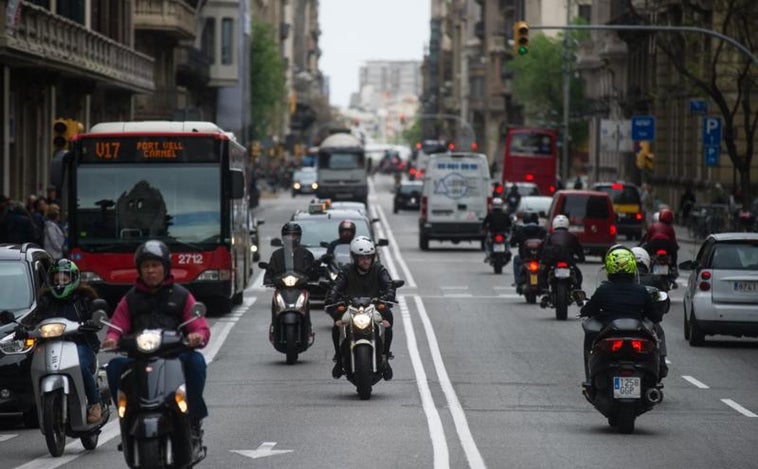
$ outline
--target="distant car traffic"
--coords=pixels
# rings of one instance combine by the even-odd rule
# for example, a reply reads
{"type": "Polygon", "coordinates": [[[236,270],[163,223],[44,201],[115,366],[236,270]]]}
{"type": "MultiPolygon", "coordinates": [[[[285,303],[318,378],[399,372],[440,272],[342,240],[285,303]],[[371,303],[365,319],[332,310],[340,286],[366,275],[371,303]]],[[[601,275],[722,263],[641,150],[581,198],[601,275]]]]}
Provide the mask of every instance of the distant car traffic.
{"type": "Polygon", "coordinates": [[[318,188],[316,168],[308,167],[307,168],[303,168],[294,172],[292,178],[292,195],[293,197],[299,194],[314,194],[318,188]]]}
{"type": "Polygon", "coordinates": [[[612,200],[617,218],[617,225],[618,233],[626,235],[628,239],[641,239],[645,225],[645,215],[643,212],[640,190],[636,185],[622,182],[605,182],[603,183],[597,183],[592,186],[592,190],[602,191],[608,193],[612,200]]]}
{"type": "Polygon", "coordinates": [[[547,219],[548,212],[553,199],[553,197],[547,196],[522,196],[516,211],[516,216],[519,220],[523,219],[524,213],[535,213],[539,215],[541,225],[546,226],[545,222],[547,219]]]}
{"type": "Polygon", "coordinates": [[[421,194],[423,186],[423,181],[418,181],[405,180],[396,188],[393,203],[393,213],[397,213],[401,209],[411,209],[415,210],[419,209],[420,205],[421,194]]]}
{"type": "Polygon", "coordinates": [[[691,270],[683,297],[684,323],[684,338],[693,346],[703,345],[706,335],[722,334],[724,335],[758,337],[758,252],[758,233],[721,233],[708,236],[701,246],[694,260],[690,260],[680,263],[679,268],[687,270],[691,270]]]}
{"type": "Polygon", "coordinates": [[[329,203],[328,209],[333,210],[354,210],[360,213],[365,216],[368,216],[367,206],[363,202],[351,201],[334,201],[329,203]]]}

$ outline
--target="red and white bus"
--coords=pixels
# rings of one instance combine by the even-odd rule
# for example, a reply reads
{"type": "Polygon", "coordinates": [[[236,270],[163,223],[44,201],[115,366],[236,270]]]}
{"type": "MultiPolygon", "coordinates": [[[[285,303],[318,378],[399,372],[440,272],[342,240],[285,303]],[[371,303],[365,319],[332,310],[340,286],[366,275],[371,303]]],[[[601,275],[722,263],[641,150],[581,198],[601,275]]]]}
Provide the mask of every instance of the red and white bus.
{"type": "Polygon", "coordinates": [[[245,148],[230,134],[210,122],[145,122],[101,122],[73,139],[71,151],[56,153],[51,170],[51,179],[61,195],[64,215],[69,227],[69,256],[79,267],[83,280],[93,286],[113,306],[137,278],[132,255],[140,244],[149,239],[160,239],[168,245],[172,253],[172,272],[177,282],[189,288],[197,298],[208,303],[210,313],[224,314],[235,304],[240,304],[253,267],[250,232],[251,217],[248,206],[247,159],[245,148]]]}
{"type": "Polygon", "coordinates": [[[531,182],[537,185],[542,195],[552,195],[556,189],[558,156],[557,149],[557,135],[554,130],[546,128],[534,128],[522,127],[507,129],[503,164],[502,179],[503,185],[507,182],[531,182]]]}

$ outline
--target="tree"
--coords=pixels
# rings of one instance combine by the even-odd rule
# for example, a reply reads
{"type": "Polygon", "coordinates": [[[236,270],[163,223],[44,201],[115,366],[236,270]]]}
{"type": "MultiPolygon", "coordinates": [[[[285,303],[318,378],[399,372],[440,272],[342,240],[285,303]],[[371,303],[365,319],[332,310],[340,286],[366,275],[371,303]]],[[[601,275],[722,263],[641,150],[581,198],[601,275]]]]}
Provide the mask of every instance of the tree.
{"type": "Polygon", "coordinates": [[[285,66],[280,54],[278,44],[275,39],[276,30],[270,25],[253,19],[252,36],[252,45],[250,54],[251,116],[253,139],[260,140],[269,135],[272,131],[271,127],[285,111],[285,99],[286,95],[285,78],[285,66]]]}
{"type": "MultiPolygon", "coordinates": [[[[739,175],[743,203],[750,207],[750,172],[756,140],[756,132],[758,124],[758,111],[755,107],[758,90],[758,69],[750,58],[720,39],[688,32],[663,32],[655,34],[655,42],[676,70],[697,92],[709,97],[716,105],[723,119],[723,140],[732,163],[739,175]],[[741,137],[742,145],[738,145],[737,137],[741,137]]],[[[758,16],[758,3],[754,0],[713,0],[707,3],[690,0],[683,0],[665,16],[658,16],[659,20],[676,25],[705,27],[734,38],[753,52],[754,57],[758,52],[758,31],[755,20],[758,16]]],[[[642,8],[636,8],[630,3],[630,10],[639,22],[652,25],[642,8]]],[[[651,0],[648,6],[654,6],[655,0],[651,0]]]]}

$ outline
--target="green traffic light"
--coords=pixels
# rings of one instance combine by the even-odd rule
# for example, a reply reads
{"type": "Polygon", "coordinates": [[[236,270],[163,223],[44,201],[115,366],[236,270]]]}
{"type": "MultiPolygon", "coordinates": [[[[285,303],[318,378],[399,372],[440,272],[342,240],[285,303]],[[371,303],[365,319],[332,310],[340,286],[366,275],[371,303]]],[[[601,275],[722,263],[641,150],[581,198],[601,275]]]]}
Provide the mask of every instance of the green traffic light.
{"type": "Polygon", "coordinates": [[[528,52],[528,48],[522,46],[518,48],[518,54],[521,55],[526,55],[528,52]]]}

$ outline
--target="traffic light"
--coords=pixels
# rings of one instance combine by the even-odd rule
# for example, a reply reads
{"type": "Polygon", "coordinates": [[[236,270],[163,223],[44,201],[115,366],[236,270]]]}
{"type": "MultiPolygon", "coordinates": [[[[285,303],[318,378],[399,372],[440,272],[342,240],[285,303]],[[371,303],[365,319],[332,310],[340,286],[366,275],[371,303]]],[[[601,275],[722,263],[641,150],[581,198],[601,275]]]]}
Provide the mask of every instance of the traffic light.
{"type": "Polygon", "coordinates": [[[54,121],[53,126],[53,135],[52,142],[54,151],[68,150],[68,124],[67,119],[59,118],[54,121]]]}
{"type": "Polygon", "coordinates": [[[529,27],[527,21],[516,21],[513,26],[514,42],[514,55],[524,55],[528,53],[529,45],[529,27]]]}
{"type": "Polygon", "coordinates": [[[636,150],[635,152],[636,156],[636,165],[638,169],[652,171],[654,167],[654,155],[651,150],[649,141],[642,141],[638,142],[635,142],[636,150]]]}

